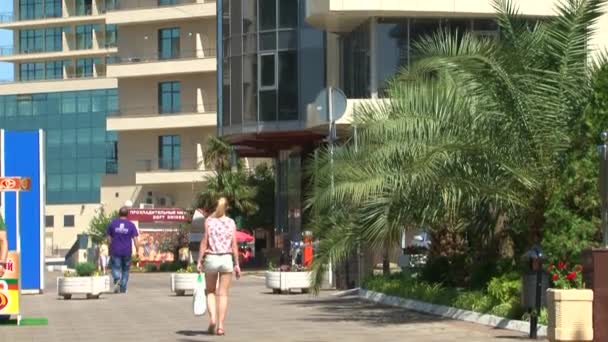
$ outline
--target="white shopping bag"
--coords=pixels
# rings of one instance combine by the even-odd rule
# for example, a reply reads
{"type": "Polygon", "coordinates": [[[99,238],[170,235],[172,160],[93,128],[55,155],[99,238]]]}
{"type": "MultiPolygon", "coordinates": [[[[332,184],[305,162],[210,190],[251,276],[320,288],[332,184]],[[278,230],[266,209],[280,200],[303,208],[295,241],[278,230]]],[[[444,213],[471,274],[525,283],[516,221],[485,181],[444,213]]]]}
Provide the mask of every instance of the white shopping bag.
{"type": "Polygon", "coordinates": [[[205,292],[206,286],[205,279],[202,274],[199,273],[193,296],[193,311],[195,316],[201,316],[205,314],[207,310],[206,296],[205,292]]]}

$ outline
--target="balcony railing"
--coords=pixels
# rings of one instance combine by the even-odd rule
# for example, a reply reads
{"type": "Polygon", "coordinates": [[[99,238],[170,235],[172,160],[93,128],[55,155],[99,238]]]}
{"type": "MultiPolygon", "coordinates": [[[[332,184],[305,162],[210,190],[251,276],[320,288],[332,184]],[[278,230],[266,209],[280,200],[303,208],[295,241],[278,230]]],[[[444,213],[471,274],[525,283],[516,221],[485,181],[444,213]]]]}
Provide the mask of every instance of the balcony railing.
{"type": "MultiPolygon", "coordinates": [[[[20,17],[12,13],[0,13],[0,24],[8,24],[10,23],[27,21],[42,20],[58,19],[65,18],[62,13],[47,14],[45,13],[31,17],[20,17]]],[[[67,18],[93,16],[93,8],[90,4],[86,6],[78,9],[74,8],[69,8],[67,18]]],[[[104,14],[102,10],[100,14],[104,14]]]]}
{"type": "Polygon", "coordinates": [[[167,171],[165,172],[186,171],[196,171],[192,169],[181,168],[181,160],[161,159],[147,159],[143,160],[136,160],[136,171],[140,172],[167,171]]]}
{"type": "MultiPolygon", "coordinates": [[[[117,0],[114,4],[110,3],[106,5],[106,10],[109,11],[135,10],[140,9],[147,9],[167,7],[175,6],[196,4],[202,2],[195,0],[117,0]]],[[[217,1],[211,0],[206,0],[202,3],[214,3],[217,1]]]]}
{"type": "Polygon", "coordinates": [[[171,54],[159,53],[161,52],[151,55],[118,56],[110,57],[109,56],[107,64],[126,64],[149,63],[163,61],[168,61],[186,59],[195,59],[216,58],[216,49],[201,49],[199,50],[194,50],[182,51],[171,54]]]}
{"type": "Polygon", "coordinates": [[[67,77],[57,78],[47,78],[28,80],[0,80],[0,84],[13,83],[25,83],[48,82],[58,81],[73,80],[85,80],[94,79],[105,78],[106,73],[102,71],[97,71],[97,76],[84,75],[73,73],[67,73],[67,77]]]}
{"type": "Polygon", "coordinates": [[[173,108],[154,106],[130,107],[122,108],[117,112],[111,113],[110,116],[125,117],[132,117],[141,116],[143,117],[160,115],[165,116],[187,114],[214,114],[217,110],[217,105],[214,103],[206,103],[199,105],[183,105],[178,108],[173,108]]]}

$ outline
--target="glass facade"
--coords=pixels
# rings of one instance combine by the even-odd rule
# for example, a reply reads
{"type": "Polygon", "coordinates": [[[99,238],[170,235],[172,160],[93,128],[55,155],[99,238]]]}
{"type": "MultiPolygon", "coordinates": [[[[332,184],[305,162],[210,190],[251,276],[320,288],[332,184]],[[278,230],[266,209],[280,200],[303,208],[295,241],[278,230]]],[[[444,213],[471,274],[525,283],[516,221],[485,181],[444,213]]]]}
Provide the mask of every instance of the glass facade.
{"type": "Polygon", "coordinates": [[[91,15],[92,13],[92,4],[93,0],[75,0],[76,15],[79,16],[91,15]]]}
{"type": "Polygon", "coordinates": [[[19,20],[31,20],[45,18],[62,17],[62,0],[20,0],[18,8],[19,8],[19,20]]]}
{"type": "Polygon", "coordinates": [[[64,61],[60,60],[58,61],[50,61],[46,62],[24,63],[19,64],[19,80],[23,81],[44,80],[61,79],[63,78],[64,67],[71,65],[71,61],[67,60],[64,61]]]}
{"type": "Polygon", "coordinates": [[[388,83],[401,68],[409,66],[417,57],[415,45],[422,37],[431,35],[441,29],[460,34],[471,30],[476,35],[490,37],[498,37],[498,26],[494,19],[456,18],[376,18],[375,22],[369,20],[351,32],[342,36],[342,68],[341,72],[342,88],[348,98],[369,98],[373,90],[371,74],[372,62],[371,53],[372,38],[375,42],[375,68],[377,91],[379,95],[383,96],[388,83]]]}
{"type": "Polygon", "coordinates": [[[82,91],[0,96],[0,127],[9,130],[21,130],[44,129],[46,138],[46,199],[48,204],[95,203],[100,202],[100,178],[108,169],[108,161],[117,162],[115,155],[109,153],[108,146],[116,143],[116,135],[106,133],[106,118],[107,114],[118,110],[118,97],[116,89],[82,91]]]}
{"type": "Polygon", "coordinates": [[[222,125],[227,133],[238,133],[262,129],[273,130],[304,128],[305,122],[306,105],[314,100],[319,91],[324,87],[324,33],[308,26],[305,21],[305,0],[222,0],[222,7],[222,90],[222,125]]]}

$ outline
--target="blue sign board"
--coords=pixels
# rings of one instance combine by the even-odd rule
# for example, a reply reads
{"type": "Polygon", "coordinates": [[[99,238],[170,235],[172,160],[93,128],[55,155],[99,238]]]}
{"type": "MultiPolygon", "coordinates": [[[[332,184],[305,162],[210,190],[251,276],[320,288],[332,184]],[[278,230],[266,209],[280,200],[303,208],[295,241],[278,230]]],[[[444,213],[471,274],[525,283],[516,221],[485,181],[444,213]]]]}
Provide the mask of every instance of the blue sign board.
{"type": "MultiPolygon", "coordinates": [[[[8,131],[0,130],[0,176],[7,177],[31,177],[31,189],[20,193],[20,222],[22,282],[22,290],[31,291],[42,291],[44,287],[44,208],[45,205],[44,190],[45,177],[44,172],[44,160],[43,131],[8,131]]],[[[12,192],[6,192],[2,194],[3,214],[7,228],[9,250],[16,250],[16,194],[12,192]]]]}

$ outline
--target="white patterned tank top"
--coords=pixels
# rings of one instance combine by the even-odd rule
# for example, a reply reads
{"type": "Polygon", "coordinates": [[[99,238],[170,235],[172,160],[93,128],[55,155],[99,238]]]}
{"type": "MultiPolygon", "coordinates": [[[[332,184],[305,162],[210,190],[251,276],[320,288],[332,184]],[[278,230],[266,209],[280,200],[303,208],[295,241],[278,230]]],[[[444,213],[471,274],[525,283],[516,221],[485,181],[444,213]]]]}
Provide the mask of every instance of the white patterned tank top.
{"type": "Polygon", "coordinates": [[[211,254],[228,254],[232,253],[232,244],[235,236],[236,226],[235,221],[225,216],[221,218],[209,217],[206,221],[208,229],[208,247],[206,253],[211,254]]]}

